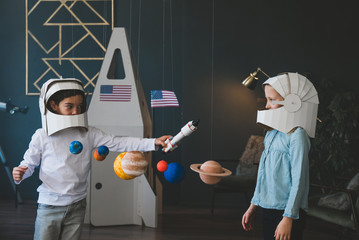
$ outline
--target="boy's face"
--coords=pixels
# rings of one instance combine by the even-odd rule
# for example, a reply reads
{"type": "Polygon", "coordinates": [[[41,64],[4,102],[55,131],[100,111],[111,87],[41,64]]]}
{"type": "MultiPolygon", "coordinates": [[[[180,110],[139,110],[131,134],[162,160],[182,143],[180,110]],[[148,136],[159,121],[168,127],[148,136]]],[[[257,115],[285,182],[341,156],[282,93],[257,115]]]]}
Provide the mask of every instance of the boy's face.
{"type": "Polygon", "coordinates": [[[284,100],[282,96],[270,85],[266,84],[264,88],[265,94],[267,100],[266,109],[276,109],[283,106],[284,105],[277,104],[273,104],[272,101],[282,101],[284,100]]]}
{"type": "Polygon", "coordinates": [[[80,114],[82,113],[82,109],[84,109],[83,102],[83,97],[80,95],[74,95],[76,96],[69,97],[62,100],[58,105],[53,101],[50,102],[50,105],[54,111],[58,114],[63,115],[75,115],[80,114]]]}

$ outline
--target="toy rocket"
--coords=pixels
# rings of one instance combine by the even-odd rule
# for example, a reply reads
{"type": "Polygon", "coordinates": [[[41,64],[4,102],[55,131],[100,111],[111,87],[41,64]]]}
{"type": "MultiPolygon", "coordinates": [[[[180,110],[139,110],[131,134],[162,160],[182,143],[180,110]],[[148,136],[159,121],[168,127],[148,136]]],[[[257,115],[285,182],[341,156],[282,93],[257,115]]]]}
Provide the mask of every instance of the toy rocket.
{"type": "Polygon", "coordinates": [[[167,144],[166,148],[163,148],[162,151],[166,153],[166,152],[171,151],[178,147],[178,143],[185,137],[190,135],[195,131],[197,130],[199,124],[199,120],[194,120],[196,121],[189,121],[181,130],[175,137],[167,139],[165,142],[167,144]]]}

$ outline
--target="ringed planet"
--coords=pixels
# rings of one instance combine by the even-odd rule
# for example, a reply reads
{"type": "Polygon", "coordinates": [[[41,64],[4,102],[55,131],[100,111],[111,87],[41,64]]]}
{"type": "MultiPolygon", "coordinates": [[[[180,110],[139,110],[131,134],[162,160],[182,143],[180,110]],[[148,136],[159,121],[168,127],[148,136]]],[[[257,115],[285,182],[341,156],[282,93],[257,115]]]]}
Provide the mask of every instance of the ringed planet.
{"type": "Polygon", "coordinates": [[[193,171],[198,172],[202,181],[207,184],[212,185],[218,183],[221,179],[223,177],[231,175],[232,173],[231,171],[227,169],[222,167],[218,162],[212,160],[208,160],[210,161],[207,161],[202,164],[191,164],[190,167],[193,171]]]}

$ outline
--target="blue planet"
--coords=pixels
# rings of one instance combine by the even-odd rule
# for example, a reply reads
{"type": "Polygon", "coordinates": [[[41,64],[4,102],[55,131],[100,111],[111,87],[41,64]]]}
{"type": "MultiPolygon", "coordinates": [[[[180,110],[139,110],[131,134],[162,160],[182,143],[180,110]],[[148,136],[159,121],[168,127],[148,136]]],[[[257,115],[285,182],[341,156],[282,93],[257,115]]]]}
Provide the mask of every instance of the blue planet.
{"type": "Polygon", "coordinates": [[[77,154],[81,153],[81,152],[83,149],[83,144],[82,146],[81,142],[77,141],[73,141],[73,143],[72,141],[69,147],[70,152],[73,154],[77,154]]]}
{"type": "Polygon", "coordinates": [[[168,164],[168,169],[164,172],[164,176],[166,180],[170,183],[178,183],[184,179],[185,175],[185,171],[184,167],[180,164],[176,162],[175,162],[168,164]]]}
{"type": "Polygon", "coordinates": [[[109,152],[109,151],[108,147],[104,146],[100,146],[98,149],[98,154],[101,156],[107,156],[109,152]]]}

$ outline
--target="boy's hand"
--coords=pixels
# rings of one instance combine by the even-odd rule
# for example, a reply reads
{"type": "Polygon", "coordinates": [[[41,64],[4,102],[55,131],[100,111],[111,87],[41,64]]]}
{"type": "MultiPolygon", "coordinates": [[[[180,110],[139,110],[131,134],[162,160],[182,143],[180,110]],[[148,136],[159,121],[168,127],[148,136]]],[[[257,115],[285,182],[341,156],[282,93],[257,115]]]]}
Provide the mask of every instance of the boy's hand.
{"type": "Polygon", "coordinates": [[[13,170],[12,175],[13,173],[13,179],[16,181],[21,181],[23,176],[28,168],[29,167],[24,166],[20,166],[18,167],[14,167],[13,170]]]}
{"type": "Polygon", "coordinates": [[[168,138],[173,137],[170,135],[165,135],[161,137],[155,139],[155,145],[157,146],[161,146],[165,148],[167,145],[165,142],[168,138]]]}

